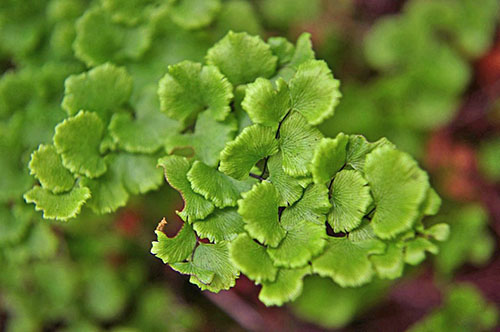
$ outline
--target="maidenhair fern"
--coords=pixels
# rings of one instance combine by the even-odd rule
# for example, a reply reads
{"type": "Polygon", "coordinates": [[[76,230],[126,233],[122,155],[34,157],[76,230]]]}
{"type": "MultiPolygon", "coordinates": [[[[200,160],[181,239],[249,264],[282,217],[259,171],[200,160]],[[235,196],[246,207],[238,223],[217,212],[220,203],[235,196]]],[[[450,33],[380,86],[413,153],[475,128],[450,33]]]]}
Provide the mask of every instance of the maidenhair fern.
{"type": "Polygon", "coordinates": [[[448,228],[446,224],[424,225],[423,218],[436,213],[440,205],[440,199],[429,183],[427,175],[409,155],[396,149],[386,138],[372,143],[361,136],[340,134],[334,138],[325,138],[316,126],[332,115],[340,97],[339,84],[324,61],[316,60],[307,34],[302,35],[295,46],[282,38],[270,38],[267,43],[245,33],[229,33],[208,51],[205,64],[184,62],[171,66],[160,82],[158,91],[162,112],[181,122],[181,133],[167,136],[167,155],[159,160],[169,184],[181,193],[185,204],[179,215],[185,223],[176,237],[169,238],[162,231],[166,222],[162,221],[156,231],[158,241],[153,242],[152,253],[179,272],[190,276],[190,281],[202,289],[215,292],[231,288],[240,274],[244,274],[262,287],[259,297],[266,305],[280,305],[295,298],[301,293],[303,276],[314,274],[329,277],[341,287],[356,287],[370,282],[373,278],[394,279],[401,276],[405,264],[416,265],[425,259],[426,252],[437,253],[436,242],[447,238],[448,228]],[[176,150],[191,149],[191,157],[176,155],[176,150]]]}

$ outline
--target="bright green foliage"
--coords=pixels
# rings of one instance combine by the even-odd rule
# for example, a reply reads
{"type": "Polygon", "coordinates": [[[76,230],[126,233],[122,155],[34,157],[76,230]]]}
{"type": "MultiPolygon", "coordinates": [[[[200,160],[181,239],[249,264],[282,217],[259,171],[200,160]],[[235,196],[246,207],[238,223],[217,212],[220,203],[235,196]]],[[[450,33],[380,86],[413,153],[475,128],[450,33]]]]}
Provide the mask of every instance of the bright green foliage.
{"type": "MultiPolygon", "coordinates": [[[[117,169],[111,167],[103,176],[96,179],[87,178],[85,177],[80,180],[82,184],[90,189],[92,194],[91,198],[88,202],[88,206],[96,213],[99,214],[110,213],[125,205],[129,197],[129,194],[125,187],[125,186],[117,169]]],[[[113,158],[106,158],[107,163],[112,163],[114,162],[113,158]]]]}
{"type": "Polygon", "coordinates": [[[151,253],[155,255],[165,263],[173,263],[180,262],[188,258],[192,253],[196,244],[196,237],[191,225],[187,223],[185,223],[177,235],[173,238],[169,238],[160,230],[155,231],[158,241],[152,243],[151,253]]]}
{"type": "Polygon", "coordinates": [[[315,183],[326,183],[343,167],[346,162],[346,147],[349,137],[341,133],[334,139],[328,138],[324,138],[319,142],[314,154],[311,164],[311,172],[315,183]]]}
{"type": "Polygon", "coordinates": [[[211,23],[221,7],[220,0],[174,0],[171,9],[171,16],[173,21],[179,25],[189,29],[197,29],[205,26],[211,23]]]}
{"type": "Polygon", "coordinates": [[[220,70],[229,80],[235,86],[252,82],[259,77],[267,78],[272,76],[276,69],[277,59],[272,53],[269,46],[257,36],[251,36],[246,33],[239,33],[229,32],[226,36],[211,48],[206,55],[207,63],[218,67],[220,70]]]}
{"type": "Polygon", "coordinates": [[[305,190],[301,199],[283,211],[281,218],[283,225],[292,226],[302,221],[306,221],[320,225],[324,225],[326,218],[326,214],[330,210],[331,205],[328,199],[328,189],[325,185],[311,184],[305,190]]]}
{"type": "Polygon", "coordinates": [[[254,82],[247,85],[245,93],[245,97],[241,104],[252,121],[252,122],[272,127],[277,127],[280,121],[282,121],[290,109],[290,95],[288,90],[288,86],[284,80],[280,79],[276,83],[276,91],[270,81],[263,78],[258,78],[254,82]]]}
{"type": "Polygon", "coordinates": [[[203,290],[208,290],[215,292],[228,289],[234,286],[235,280],[239,275],[238,269],[233,265],[229,257],[229,251],[226,243],[222,242],[217,244],[199,244],[197,248],[195,249],[192,261],[193,265],[201,269],[214,273],[214,279],[209,283],[204,283],[195,275],[191,276],[190,281],[198,285],[203,290]]]}
{"type": "Polygon", "coordinates": [[[214,203],[218,208],[222,208],[230,206],[236,206],[241,193],[249,190],[252,185],[251,181],[238,181],[199,161],[195,161],[192,167],[187,174],[187,178],[188,178],[194,191],[214,203]]]}
{"type": "Polygon", "coordinates": [[[199,220],[203,219],[213,212],[214,208],[213,204],[202,196],[198,194],[193,190],[187,176],[192,164],[185,158],[178,156],[170,156],[162,158],[158,162],[159,165],[164,168],[166,179],[171,186],[179,191],[184,199],[185,205],[183,209],[179,214],[185,221],[193,222],[195,220],[199,220]]]}
{"type": "Polygon", "coordinates": [[[283,122],[279,132],[279,143],[282,156],[283,169],[285,173],[291,176],[304,176],[308,175],[308,165],[313,156],[315,146],[322,137],[322,136],[319,130],[309,125],[304,117],[299,113],[294,112],[287,117],[286,121],[283,122]]]}
{"type": "Polygon", "coordinates": [[[298,223],[290,225],[283,225],[287,232],[285,237],[276,248],[269,247],[267,251],[276,266],[283,267],[294,268],[304,266],[313,257],[322,252],[326,243],[326,234],[323,226],[314,224],[306,221],[302,221],[298,223]]]}
{"type": "Polygon", "coordinates": [[[474,286],[466,284],[458,284],[446,292],[444,303],[438,308],[437,308],[422,320],[418,322],[409,329],[410,332],[424,332],[454,330],[458,330],[466,332],[493,330],[497,325],[499,318],[498,310],[493,303],[488,303],[474,286]]]}
{"type": "Polygon", "coordinates": [[[370,193],[370,189],[367,182],[360,173],[354,170],[343,170],[336,175],[331,186],[331,197],[332,209],[328,216],[328,221],[335,232],[348,232],[358,227],[361,223],[362,219],[367,212],[372,200],[370,193]]]}
{"type": "Polygon", "coordinates": [[[353,241],[347,238],[329,238],[326,249],[322,255],[312,261],[312,265],[313,271],[321,276],[329,276],[342,287],[353,287],[362,285],[370,281],[374,274],[373,268],[369,259],[369,254],[379,254],[384,252],[385,248],[384,244],[378,240],[353,241]]]}
{"type": "Polygon", "coordinates": [[[228,241],[232,240],[239,234],[243,232],[244,228],[244,223],[242,217],[240,216],[235,208],[227,208],[222,210],[215,210],[214,213],[210,215],[205,219],[201,221],[196,221],[193,225],[194,229],[200,237],[206,238],[213,242],[228,241]]]}
{"type": "Polygon", "coordinates": [[[111,121],[108,128],[113,140],[121,148],[128,152],[135,153],[154,153],[163,147],[167,138],[178,131],[180,126],[178,122],[172,119],[168,118],[165,114],[158,112],[159,106],[159,102],[157,99],[156,89],[153,87],[147,87],[141,95],[131,102],[136,110],[135,117],[128,113],[121,112],[113,114],[111,121]]]}
{"type": "Polygon", "coordinates": [[[43,212],[43,217],[47,219],[53,219],[66,220],[75,217],[79,212],[82,206],[91,196],[89,188],[85,187],[75,188],[66,193],[59,194],[55,194],[46,189],[36,186],[26,193],[24,197],[27,203],[36,203],[36,209],[43,212]]]}
{"type": "Polygon", "coordinates": [[[187,148],[193,150],[195,157],[210,166],[214,166],[218,164],[220,157],[220,152],[224,149],[225,143],[233,138],[237,127],[236,122],[232,116],[228,117],[225,121],[220,122],[215,119],[206,111],[199,115],[194,129],[194,133],[190,133],[173,135],[168,136],[165,143],[165,148],[168,153],[173,153],[178,149],[187,148]]]}
{"type": "Polygon", "coordinates": [[[429,185],[426,173],[420,169],[412,158],[405,154],[389,147],[383,147],[375,150],[366,157],[365,173],[373,195],[376,207],[372,222],[375,233],[382,238],[391,238],[398,234],[410,229],[419,215],[419,208],[425,197],[429,185]]]}
{"type": "Polygon", "coordinates": [[[258,299],[268,306],[277,305],[282,305],[286,302],[291,301],[298,297],[301,294],[303,286],[303,277],[310,273],[310,267],[306,266],[299,269],[279,269],[275,282],[263,282],[263,286],[258,299]]]}
{"type": "Polygon", "coordinates": [[[99,151],[104,132],[104,127],[103,123],[96,113],[91,112],[81,111],[75,116],[67,119],[56,127],[54,138],[54,144],[58,153],[61,155],[64,166],[74,173],[84,175],[91,178],[98,177],[106,172],[107,167],[105,162],[99,151]]]}
{"type": "Polygon", "coordinates": [[[404,266],[404,256],[403,249],[400,244],[396,243],[388,243],[387,247],[386,252],[380,255],[372,255],[370,258],[378,275],[382,278],[389,279],[395,279],[401,276],[403,272],[404,266]]]}
{"type": "Polygon", "coordinates": [[[74,179],[70,171],[63,166],[61,158],[57,153],[53,145],[40,145],[37,151],[32,154],[29,167],[33,175],[39,180],[43,187],[48,189],[57,194],[63,192],[70,190],[73,187],[74,179]]]}
{"type": "Polygon", "coordinates": [[[159,188],[163,182],[163,175],[161,170],[157,166],[157,161],[155,157],[146,155],[136,154],[129,154],[123,153],[117,155],[113,161],[113,171],[117,173],[128,192],[132,194],[143,194],[159,188]]]}
{"type": "Polygon", "coordinates": [[[357,287],[371,282],[374,278],[393,279],[400,277],[406,263],[417,264],[425,257],[425,252],[437,253],[434,241],[444,241],[448,235],[446,225],[440,223],[428,228],[423,217],[436,214],[441,201],[429,184],[426,174],[409,155],[398,150],[386,138],[370,144],[363,136],[340,134],[334,139],[324,137],[316,126],[332,114],[340,96],[339,86],[325,62],[314,59],[308,34],[301,35],[295,46],[281,38],[272,38],[266,43],[258,37],[231,32],[207,52],[207,65],[184,62],[170,67],[160,83],[159,97],[164,99],[163,111],[190,126],[166,139],[166,152],[173,154],[187,147],[194,153],[189,158],[173,155],[160,159],[168,182],[183,195],[185,206],[179,216],[191,225],[198,238],[209,242],[198,240],[192,255],[170,265],[175,270],[191,276],[189,280],[201,288],[217,292],[232,287],[240,271],[262,287],[259,297],[265,305],[281,305],[298,297],[302,290],[304,275],[313,274],[328,277],[343,287],[357,287]],[[216,111],[205,95],[209,86],[213,88],[211,98],[219,98],[224,111],[216,111]],[[217,74],[217,79],[204,81],[201,77],[208,68],[217,74]],[[234,93],[222,93],[226,77],[235,88],[234,93]]]}
{"type": "Polygon", "coordinates": [[[246,177],[252,168],[259,160],[272,155],[278,152],[278,143],[275,139],[274,132],[271,128],[262,126],[256,124],[252,126],[245,128],[241,134],[233,141],[228,143],[221,153],[221,159],[220,170],[230,176],[236,179],[242,179],[246,177]]]}
{"type": "Polygon", "coordinates": [[[273,265],[273,261],[266,250],[266,247],[256,242],[249,236],[245,234],[240,234],[230,245],[230,256],[235,265],[247,276],[253,280],[258,284],[262,283],[264,281],[274,282],[278,272],[278,268],[273,265]]]}
{"type": "Polygon", "coordinates": [[[424,238],[418,238],[410,240],[406,243],[405,248],[405,253],[404,258],[405,262],[411,265],[417,265],[421,263],[425,258],[425,252],[429,252],[435,254],[437,254],[439,250],[435,244],[428,240],[424,238]]]}
{"type": "Polygon", "coordinates": [[[89,66],[95,66],[110,61],[121,63],[127,60],[135,60],[142,56],[149,47],[151,42],[152,32],[151,27],[145,24],[134,26],[130,26],[113,21],[111,17],[101,8],[94,8],[86,12],[78,21],[76,27],[76,38],[74,44],[75,55],[89,66]]]}
{"type": "Polygon", "coordinates": [[[160,98],[161,106],[161,110],[167,114],[171,118],[181,121],[183,124],[190,125],[199,112],[206,110],[217,120],[224,120],[230,111],[229,102],[232,98],[232,86],[216,67],[212,66],[203,66],[198,63],[186,61],[175,65],[169,66],[167,74],[160,80],[158,93],[160,98]]]}
{"type": "Polygon", "coordinates": [[[290,91],[292,102],[292,108],[302,114],[310,124],[317,125],[333,115],[335,107],[338,103],[341,95],[339,91],[340,84],[338,80],[333,79],[331,72],[327,65],[324,61],[312,60],[304,63],[298,66],[296,74],[290,81],[290,91]]]}
{"type": "Polygon", "coordinates": [[[267,165],[269,172],[269,181],[274,185],[281,197],[280,205],[290,205],[294,203],[300,199],[302,195],[304,189],[301,183],[300,179],[295,178],[285,173],[282,166],[282,156],[279,154],[275,154],[268,159],[267,165]]]}
{"type": "Polygon", "coordinates": [[[242,194],[243,199],[238,201],[238,213],[242,216],[245,223],[245,228],[252,237],[263,244],[276,248],[285,235],[285,231],[279,222],[278,209],[280,201],[278,193],[276,189],[271,183],[265,181],[253,186],[252,190],[242,194]]]}
{"type": "Polygon", "coordinates": [[[96,112],[100,116],[102,120],[107,120],[112,112],[118,109],[129,99],[132,88],[132,79],[124,68],[107,63],[82,74],[70,76],[65,82],[65,94],[62,102],[62,106],[71,117],[81,110],[96,112]]]}

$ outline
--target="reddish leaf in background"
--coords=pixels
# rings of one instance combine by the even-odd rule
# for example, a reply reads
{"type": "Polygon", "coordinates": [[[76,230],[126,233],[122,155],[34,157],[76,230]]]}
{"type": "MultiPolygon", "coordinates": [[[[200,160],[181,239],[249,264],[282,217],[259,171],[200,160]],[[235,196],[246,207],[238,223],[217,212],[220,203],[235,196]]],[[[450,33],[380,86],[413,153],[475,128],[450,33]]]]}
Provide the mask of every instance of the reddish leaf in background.
{"type": "Polygon", "coordinates": [[[500,33],[497,37],[497,41],[488,54],[481,58],[477,64],[477,78],[478,82],[482,87],[494,85],[500,81],[500,33]]]}

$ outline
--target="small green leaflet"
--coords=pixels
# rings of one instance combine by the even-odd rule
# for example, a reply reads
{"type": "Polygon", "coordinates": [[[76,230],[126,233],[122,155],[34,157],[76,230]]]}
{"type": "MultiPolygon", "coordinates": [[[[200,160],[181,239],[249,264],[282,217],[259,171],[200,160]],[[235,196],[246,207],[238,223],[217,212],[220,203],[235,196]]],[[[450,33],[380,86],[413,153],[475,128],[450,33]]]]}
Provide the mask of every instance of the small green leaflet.
{"type": "Polygon", "coordinates": [[[141,94],[141,96],[131,102],[136,110],[134,117],[129,113],[120,112],[114,114],[108,127],[109,132],[113,139],[118,145],[121,148],[128,152],[135,153],[152,153],[158,151],[165,143],[168,137],[180,130],[180,124],[176,121],[167,117],[164,113],[158,112],[159,106],[157,99],[156,87],[147,87],[141,94]]]}
{"type": "Polygon", "coordinates": [[[311,268],[307,266],[300,269],[279,269],[276,280],[273,282],[263,282],[263,286],[261,291],[259,294],[259,300],[263,302],[266,306],[281,305],[286,302],[296,299],[302,291],[303,285],[303,277],[311,273],[311,268]]]}
{"type": "Polygon", "coordinates": [[[338,104],[341,96],[339,89],[340,82],[334,78],[328,66],[324,61],[316,60],[311,60],[304,63],[299,66],[295,75],[289,82],[292,104],[292,108],[302,114],[310,124],[317,125],[333,115],[335,106],[338,104]]]}
{"type": "Polygon", "coordinates": [[[256,124],[244,129],[242,133],[236,137],[234,141],[227,143],[225,148],[221,153],[221,157],[220,170],[224,173],[236,179],[240,180],[246,178],[252,168],[259,160],[272,155],[278,152],[278,142],[275,138],[275,132],[270,128],[256,124]]]}
{"type": "Polygon", "coordinates": [[[367,182],[360,173],[354,170],[342,170],[336,174],[331,187],[331,198],[332,208],[328,215],[328,221],[335,232],[348,232],[358,227],[361,223],[363,218],[368,211],[368,208],[372,202],[372,198],[370,194],[370,189],[367,182]]]}
{"type": "Polygon", "coordinates": [[[271,183],[265,181],[258,184],[254,185],[251,191],[242,194],[243,199],[238,201],[239,208],[238,213],[242,216],[245,223],[245,229],[252,237],[265,245],[276,247],[284,237],[287,232],[279,225],[278,214],[278,208],[280,200],[277,190],[271,183]]]}
{"type": "Polygon", "coordinates": [[[301,184],[300,179],[295,178],[285,173],[282,166],[282,158],[281,154],[275,154],[268,159],[267,165],[269,172],[269,176],[268,180],[275,186],[281,197],[280,206],[292,205],[294,203],[299,200],[302,196],[304,188],[301,184]]]}
{"type": "Polygon", "coordinates": [[[293,268],[304,267],[312,257],[322,252],[326,244],[326,232],[324,226],[311,223],[307,221],[302,221],[294,225],[287,225],[286,229],[287,233],[285,237],[281,242],[277,248],[268,248],[267,251],[273,261],[275,266],[293,268]]]}
{"type": "Polygon", "coordinates": [[[259,284],[265,281],[273,282],[276,278],[278,270],[273,264],[273,262],[266,251],[266,248],[256,242],[246,234],[240,234],[235,240],[230,243],[229,250],[231,259],[234,263],[245,275],[259,284]]]}
{"type": "Polygon", "coordinates": [[[191,222],[195,220],[202,220],[214,211],[214,205],[202,196],[194,192],[188,179],[187,178],[187,174],[191,167],[191,163],[186,158],[174,155],[162,158],[158,161],[158,165],[164,168],[165,176],[169,184],[180,192],[184,201],[184,206],[183,210],[177,213],[183,218],[183,220],[191,222]]]}
{"type": "Polygon", "coordinates": [[[125,68],[107,63],[94,68],[87,72],[81,74],[69,76],[65,82],[65,92],[62,106],[71,117],[81,110],[85,110],[95,112],[100,116],[102,120],[107,121],[110,117],[111,113],[120,108],[129,99],[132,89],[132,79],[125,68]]]}
{"type": "Polygon", "coordinates": [[[130,26],[113,21],[102,8],[96,7],[86,11],[84,15],[78,19],[76,26],[76,38],[73,44],[74,53],[76,57],[84,62],[89,67],[105,63],[109,61],[120,63],[132,59],[138,59],[150,47],[152,38],[152,32],[151,25],[143,24],[145,25],[130,26]]]}
{"type": "Polygon", "coordinates": [[[418,237],[406,243],[405,249],[405,253],[404,258],[405,262],[411,265],[415,265],[419,264],[424,260],[426,256],[425,252],[427,251],[433,254],[437,254],[439,252],[439,248],[433,243],[427,239],[422,237],[418,237]]]}
{"type": "Polygon", "coordinates": [[[374,255],[370,256],[370,259],[378,276],[378,277],[392,280],[398,278],[403,274],[404,264],[404,257],[403,248],[399,244],[393,243],[389,243],[387,246],[386,252],[380,255],[374,255]]]}
{"type": "Polygon", "coordinates": [[[75,180],[70,171],[63,166],[61,158],[57,153],[53,145],[40,145],[38,149],[32,154],[29,166],[32,175],[35,175],[42,185],[42,187],[51,191],[56,194],[68,191],[73,187],[75,180]]]}
{"type": "Polygon", "coordinates": [[[232,89],[232,85],[219,71],[217,67],[213,66],[202,66],[201,64],[189,61],[185,61],[178,64],[174,65],[168,67],[168,73],[160,80],[158,92],[160,102],[161,110],[170,117],[188,126],[195,120],[198,113],[205,110],[216,119],[221,121],[225,119],[230,111],[229,104],[233,97],[232,89]]]}
{"type": "Polygon", "coordinates": [[[376,206],[375,213],[372,220],[373,229],[378,236],[383,239],[391,238],[411,228],[419,215],[419,209],[421,204],[425,198],[429,185],[427,174],[419,168],[417,164],[410,156],[403,152],[394,149],[388,146],[384,146],[376,149],[367,155],[364,169],[376,206]]]}
{"type": "Polygon", "coordinates": [[[37,186],[36,186],[24,195],[24,198],[27,203],[34,203],[36,211],[43,211],[43,217],[46,219],[67,220],[74,217],[79,213],[82,206],[91,196],[89,188],[83,187],[78,188],[76,187],[68,192],[60,194],[55,194],[50,191],[37,186]]]}
{"type": "Polygon", "coordinates": [[[170,10],[170,16],[173,21],[180,26],[186,29],[198,29],[208,25],[211,23],[216,15],[220,10],[221,5],[220,0],[174,0],[170,10]]]}
{"type": "Polygon", "coordinates": [[[169,135],[165,142],[165,146],[167,153],[172,153],[181,148],[188,148],[193,149],[194,157],[200,160],[210,166],[214,166],[218,164],[221,152],[229,141],[233,139],[237,128],[237,124],[234,117],[230,116],[224,121],[220,122],[216,120],[207,112],[204,112],[199,115],[194,128],[194,133],[190,133],[173,135],[169,135]]]}
{"type": "MultiPolygon", "coordinates": [[[[111,166],[108,166],[108,171],[101,177],[93,179],[85,177],[81,179],[81,184],[89,188],[92,194],[92,196],[87,203],[87,204],[95,213],[100,214],[108,213],[116,211],[119,208],[125,206],[129,197],[129,194],[122,180],[122,176],[117,168],[111,166]]],[[[115,156],[110,155],[105,158],[108,165],[111,165],[115,162],[115,156]]]]}
{"type": "Polygon", "coordinates": [[[187,174],[187,177],[191,184],[192,190],[213,202],[216,207],[221,208],[232,206],[236,206],[241,193],[250,190],[254,181],[249,179],[244,181],[238,181],[199,161],[195,161],[191,169],[187,174]]]}
{"type": "Polygon", "coordinates": [[[66,119],[55,128],[54,143],[57,152],[61,155],[64,166],[72,172],[86,176],[90,178],[98,177],[105,173],[107,169],[104,159],[100,154],[99,150],[104,131],[104,124],[95,112],[80,111],[76,116],[66,119]]]}
{"type": "Polygon", "coordinates": [[[279,145],[283,160],[283,169],[286,174],[297,177],[298,176],[305,176],[309,174],[308,165],[313,157],[315,147],[322,137],[321,132],[316,128],[309,125],[304,117],[300,113],[293,112],[282,122],[279,134],[279,145]]]}
{"type": "Polygon", "coordinates": [[[366,155],[372,151],[376,148],[384,146],[389,146],[395,148],[395,146],[385,138],[382,138],[375,142],[371,143],[366,140],[364,136],[358,135],[350,135],[348,141],[347,148],[346,163],[354,169],[362,173],[364,172],[364,167],[366,155]]]}
{"type": "Polygon", "coordinates": [[[200,279],[195,276],[190,277],[190,281],[198,285],[203,290],[209,290],[216,293],[222,290],[226,290],[234,286],[236,278],[239,276],[239,272],[230,259],[227,244],[228,243],[223,242],[215,244],[208,244],[200,243],[198,247],[195,250],[192,262],[193,264],[201,269],[215,273],[213,280],[209,283],[205,284],[200,279]]]}
{"type": "Polygon", "coordinates": [[[245,91],[245,96],[241,104],[243,108],[248,114],[253,123],[256,123],[271,127],[276,128],[283,119],[290,109],[290,95],[287,84],[284,80],[280,79],[276,81],[276,90],[270,80],[258,78],[255,82],[248,84],[245,91]]]}
{"type": "Polygon", "coordinates": [[[379,254],[384,252],[385,246],[381,241],[375,240],[369,240],[354,242],[346,238],[337,238],[329,237],[325,251],[322,255],[312,261],[312,266],[313,272],[317,273],[321,276],[330,277],[342,287],[356,287],[368,283],[372,278],[374,273],[371,261],[369,259],[369,254],[379,254]]]}
{"type": "MultiPolygon", "coordinates": [[[[197,242],[195,234],[191,225],[185,222],[181,229],[175,237],[169,238],[160,230],[156,230],[155,232],[157,236],[157,241],[152,242],[151,253],[161,259],[165,264],[170,263],[182,262],[188,258],[192,253],[197,242]]],[[[166,224],[165,218],[159,225],[166,224]]]]}
{"type": "Polygon", "coordinates": [[[194,222],[193,227],[197,234],[202,238],[206,238],[213,243],[217,243],[223,241],[231,241],[239,234],[244,232],[244,223],[242,218],[238,213],[236,208],[227,208],[222,210],[217,209],[211,214],[203,220],[194,222]]]}
{"type": "Polygon", "coordinates": [[[326,215],[331,207],[328,197],[328,189],[325,185],[315,184],[311,184],[305,190],[302,198],[291,206],[284,210],[281,216],[281,222],[284,228],[293,227],[303,221],[310,222],[319,225],[324,225],[326,219],[326,215]]]}
{"type": "Polygon", "coordinates": [[[328,183],[342,167],[344,167],[346,160],[346,147],[349,137],[341,132],[335,139],[327,138],[322,138],[317,145],[310,165],[310,169],[315,183],[328,183]]]}
{"type": "Polygon", "coordinates": [[[238,33],[230,31],[225,37],[209,49],[206,57],[207,63],[218,67],[221,71],[229,80],[235,86],[252,82],[259,77],[268,78],[272,76],[276,69],[277,57],[272,54],[270,47],[257,36],[251,36],[244,32],[238,33]]]}

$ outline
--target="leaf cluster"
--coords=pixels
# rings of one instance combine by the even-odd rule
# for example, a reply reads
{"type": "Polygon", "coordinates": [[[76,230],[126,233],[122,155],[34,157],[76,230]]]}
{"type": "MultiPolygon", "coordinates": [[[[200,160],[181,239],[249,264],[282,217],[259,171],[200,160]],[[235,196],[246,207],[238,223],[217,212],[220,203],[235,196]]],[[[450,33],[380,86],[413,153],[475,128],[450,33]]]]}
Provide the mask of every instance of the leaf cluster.
{"type": "Polygon", "coordinates": [[[445,240],[449,232],[446,224],[437,224],[427,228],[422,221],[425,216],[435,215],[442,201],[430,186],[427,175],[409,155],[396,149],[386,138],[370,144],[363,136],[339,134],[334,138],[325,138],[316,126],[332,115],[340,97],[339,84],[324,61],[315,59],[308,34],[301,35],[295,46],[282,38],[272,38],[267,42],[245,33],[231,32],[207,51],[205,64],[183,62],[170,67],[160,82],[158,92],[163,112],[184,121],[183,132],[170,141],[170,152],[189,147],[194,152],[190,158],[174,154],[160,159],[159,165],[163,167],[168,183],[180,192],[184,200],[184,208],[178,212],[185,224],[176,237],[169,238],[162,231],[163,220],[157,232],[158,241],[153,242],[152,252],[175,270],[190,276],[190,281],[202,289],[217,292],[234,286],[236,278],[242,273],[263,287],[258,298],[267,305],[280,305],[297,297],[302,291],[304,276],[311,274],[329,277],[341,287],[356,287],[371,282],[373,278],[392,279],[401,276],[405,264],[416,265],[425,260],[426,252],[437,253],[436,241],[445,240]],[[221,127],[209,135],[208,122],[221,127]]]}
{"type": "MultiPolygon", "coordinates": [[[[168,63],[180,59],[197,59],[214,38],[236,23],[225,19],[224,27],[206,27],[227,11],[232,11],[233,4],[222,5],[219,0],[207,1],[182,0],[166,2],[134,0],[123,1],[104,0],[94,6],[89,6],[76,0],[67,4],[54,0],[47,7],[47,19],[57,25],[64,21],[73,28],[68,52],[61,52],[74,61],[74,57],[89,67],[87,71],[66,77],[75,72],[62,73],[57,90],[61,94],[62,81],[66,78],[60,111],[56,102],[53,106],[59,116],[47,126],[50,130],[43,140],[35,140],[35,147],[42,142],[29,161],[30,172],[38,182],[24,196],[27,203],[34,203],[46,219],[68,220],[79,214],[83,205],[100,214],[112,212],[125,205],[131,195],[143,194],[160,187],[163,183],[161,170],[156,168],[156,161],[175,139],[187,120],[158,112],[159,104],[155,88],[159,72],[164,71],[168,63]]],[[[21,89],[16,94],[4,93],[8,108],[22,109],[22,102],[30,98],[19,92],[29,91],[29,83],[8,81],[5,89],[21,89]]],[[[205,82],[199,83],[206,87],[217,78],[212,71],[204,72],[205,82]]],[[[199,153],[207,151],[204,137],[195,137],[199,142],[199,153]]],[[[245,7],[249,20],[255,16],[252,7],[245,7]]],[[[218,128],[207,122],[205,126],[216,132],[218,128]]],[[[41,108],[37,112],[57,113],[41,108]]],[[[22,185],[20,191],[26,191],[30,186],[22,185]]],[[[31,179],[26,175],[22,178],[29,183],[31,179]]],[[[211,98],[211,91],[207,91],[206,98],[211,98]]],[[[214,112],[220,111],[215,105],[214,112]]],[[[34,149],[32,144],[27,150],[34,149]]]]}

